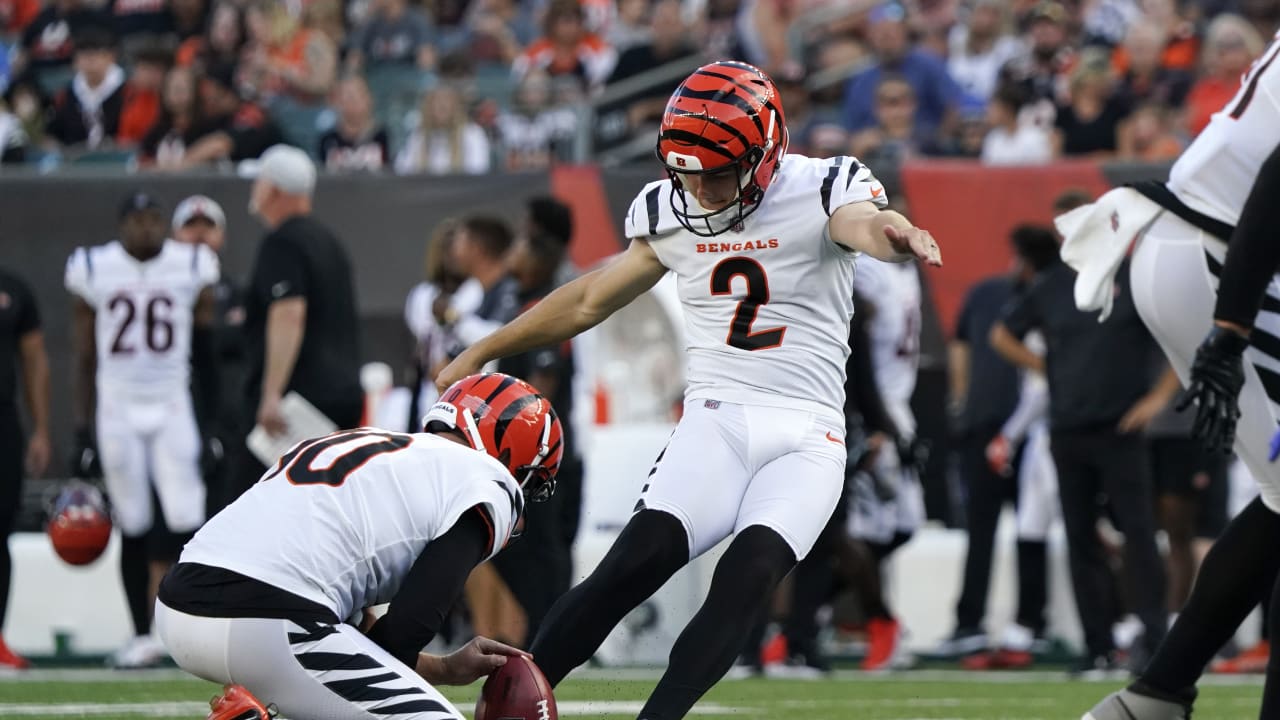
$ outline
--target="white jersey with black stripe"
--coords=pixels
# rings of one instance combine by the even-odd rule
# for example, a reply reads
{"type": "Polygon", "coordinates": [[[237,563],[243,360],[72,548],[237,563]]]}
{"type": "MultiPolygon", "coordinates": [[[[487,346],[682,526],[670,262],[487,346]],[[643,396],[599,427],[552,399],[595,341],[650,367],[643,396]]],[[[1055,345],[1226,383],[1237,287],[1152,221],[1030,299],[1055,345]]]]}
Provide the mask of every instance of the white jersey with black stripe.
{"type": "Polygon", "coordinates": [[[519,485],[503,465],[485,453],[433,435],[392,433],[366,427],[305,441],[292,448],[253,487],[202,527],[184,549],[180,561],[225,568],[328,607],[339,619],[349,619],[364,608],[390,601],[426,545],[446,533],[468,509],[483,505],[492,530],[489,557],[505,547],[524,507],[519,485]]]}
{"type": "Polygon", "coordinates": [[[1236,224],[1262,164],[1280,142],[1280,47],[1280,33],[1243,77],[1241,86],[1231,101],[1211,118],[1210,122],[1176,161],[1170,172],[1169,188],[1189,207],[1232,226],[1236,224]]]}
{"type": "Polygon", "coordinates": [[[77,248],[68,259],[64,280],[66,289],[84,300],[95,312],[95,330],[98,391],[130,399],[165,398],[189,391],[189,365],[194,308],[202,288],[215,284],[219,277],[219,259],[208,247],[166,240],[159,254],[143,262],[130,255],[118,240],[98,246],[77,248]]]}
{"type": "Polygon", "coordinates": [[[632,203],[625,222],[627,238],[646,238],[663,265],[674,272],[683,309],[688,362],[686,398],[793,408],[843,416],[845,371],[856,254],[833,243],[828,233],[828,218],[838,207],[862,201],[886,207],[884,188],[866,167],[851,157],[816,159],[794,154],[785,156],[759,207],[739,226],[711,237],[699,237],[682,226],[671,205],[676,199],[670,179],[648,184],[632,203]]]}

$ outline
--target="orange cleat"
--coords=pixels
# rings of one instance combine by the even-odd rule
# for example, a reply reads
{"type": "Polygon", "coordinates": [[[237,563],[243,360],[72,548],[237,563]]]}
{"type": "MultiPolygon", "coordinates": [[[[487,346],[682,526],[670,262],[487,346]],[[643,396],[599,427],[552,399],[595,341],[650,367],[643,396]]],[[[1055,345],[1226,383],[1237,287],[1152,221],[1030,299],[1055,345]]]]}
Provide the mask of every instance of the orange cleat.
{"type": "Polygon", "coordinates": [[[897,657],[900,638],[900,625],[895,619],[873,618],[867,622],[868,650],[861,664],[861,669],[865,671],[874,671],[891,669],[897,657]]]}
{"type": "Polygon", "coordinates": [[[30,668],[30,663],[24,658],[18,655],[9,649],[5,643],[2,637],[0,637],[0,668],[23,670],[30,668]]]}
{"type": "Polygon", "coordinates": [[[234,684],[224,686],[222,694],[211,699],[210,703],[211,711],[205,720],[269,720],[276,717],[277,713],[274,707],[265,705],[256,698],[242,685],[234,684]]]}
{"type": "Polygon", "coordinates": [[[998,649],[967,656],[960,661],[963,669],[975,671],[1019,669],[1030,667],[1034,661],[1032,653],[1025,651],[1006,649],[998,649]]]}
{"type": "Polygon", "coordinates": [[[1234,658],[1216,661],[1211,665],[1211,671],[1215,673],[1232,674],[1258,674],[1265,673],[1271,652],[1268,640],[1263,640],[1252,647],[1242,652],[1234,658]]]}
{"type": "Polygon", "coordinates": [[[782,663],[786,662],[789,655],[788,644],[785,636],[781,633],[776,633],[762,648],[760,652],[760,660],[762,665],[768,665],[782,663]]]}

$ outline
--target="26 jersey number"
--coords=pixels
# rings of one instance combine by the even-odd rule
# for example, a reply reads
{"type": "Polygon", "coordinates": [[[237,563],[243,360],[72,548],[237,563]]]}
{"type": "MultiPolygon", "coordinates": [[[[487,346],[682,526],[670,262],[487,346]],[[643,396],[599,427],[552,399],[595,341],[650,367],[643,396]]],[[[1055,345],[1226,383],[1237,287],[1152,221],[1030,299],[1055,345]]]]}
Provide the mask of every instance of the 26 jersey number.
{"type": "Polygon", "coordinates": [[[283,471],[289,482],[295,485],[328,485],[332,487],[341,486],[352,472],[358,469],[375,456],[401,450],[412,444],[412,437],[406,434],[361,430],[335,433],[297,446],[280,458],[274,470],[263,477],[264,481],[275,477],[283,471]],[[372,440],[355,446],[334,458],[325,467],[313,468],[313,463],[320,454],[333,447],[367,438],[372,440]]]}
{"type": "MultiPolygon", "coordinates": [[[[168,295],[157,295],[147,300],[143,314],[144,329],[143,334],[146,347],[156,353],[166,352],[172,347],[174,339],[174,328],[171,316],[174,303],[168,295]]],[[[109,312],[122,318],[119,326],[114,335],[110,350],[112,354],[132,354],[138,349],[125,338],[137,318],[138,310],[134,301],[129,295],[115,295],[107,305],[109,312]]]]}
{"type": "Polygon", "coordinates": [[[755,260],[745,257],[732,257],[719,262],[712,271],[710,282],[712,296],[731,295],[733,279],[741,276],[747,283],[746,296],[739,302],[734,314],[726,341],[727,345],[752,352],[781,346],[786,330],[785,326],[753,331],[752,326],[757,317],[759,307],[769,302],[770,294],[767,276],[762,266],[755,260]]]}

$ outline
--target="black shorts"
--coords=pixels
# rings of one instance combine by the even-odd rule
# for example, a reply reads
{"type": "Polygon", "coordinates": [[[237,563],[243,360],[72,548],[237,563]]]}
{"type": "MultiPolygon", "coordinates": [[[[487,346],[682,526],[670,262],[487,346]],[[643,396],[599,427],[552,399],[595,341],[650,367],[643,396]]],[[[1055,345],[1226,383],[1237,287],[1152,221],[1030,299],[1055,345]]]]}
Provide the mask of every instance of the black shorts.
{"type": "Polygon", "coordinates": [[[1171,495],[1195,500],[1197,504],[1196,537],[1215,540],[1227,524],[1228,479],[1229,457],[1218,453],[1207,452],[1199,441],[1189,438],[1163,437],[1151,439],[1149,443],[1153,481],[1158,496],[1171,495]]]}

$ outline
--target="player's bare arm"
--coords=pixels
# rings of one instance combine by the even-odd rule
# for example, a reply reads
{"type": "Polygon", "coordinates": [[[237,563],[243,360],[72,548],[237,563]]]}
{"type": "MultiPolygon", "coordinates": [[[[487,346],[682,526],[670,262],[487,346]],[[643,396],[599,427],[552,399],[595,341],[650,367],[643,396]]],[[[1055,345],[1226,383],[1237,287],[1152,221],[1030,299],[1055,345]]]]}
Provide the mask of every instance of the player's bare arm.
{"type": "Polygon", "coordinates": [[[73,301],[72,335],[73,351],[75,356],[73,376],[73,420],[77,428],[87,428],[92,424],[95,414],[96,401],[95,393],[96,357],[95,320],[96,314],[93,308],[81,298],[75,297],[73,301]]]}
{"type": "Polygon", "coordinates": [[[828,223],[829,233],[833,241],[851,250],[859,251],[880,260],[890,262],[903,262],[913,259],[928,265],[938,267],[942,265],[941,252],[937,242],[929,232],[914,226],[904,215],[892,210],[881,210],[870,202],[859,202],[840,207],[832,215],[828,223]]]}
{"type": "Polygon", "coordinates": [[[462,378],[475,373],[489,361],[564,341],[593,327],[655,285],[667,271],[646,240],[637,239],[632,241],[627,250],[602,267],[582,276],[554,291],[528,311],[467,349],[445,368],[436,379],[437,386],[443,390],[462,378]]]}
{"type": "Polygon", "coordinates": [[[267,312],[265,366],[257,419],[270,434],[277,435],[285,432],[287,428],[279,410],[279,404],[292,373],[304,336],[307,310],[305,297],[290,297],[273,302],[267,312]]]}
{"type": "Polygon", "coordinates": [[[32,425],[32,431],[28,443],[26,455],[27,470],[34,476],[41,476],[47,468],[51,452],[49,433],[49,401],[50,389],[48,360],[42,331],[36,329],[28,332],[20,337],[20,348],[24,394],[32,425]]]}
{"type": "Polygon", "coordinates": [[[1032,351],[1008,329],[1004,323],[998,321],[990,330],[989,341],[993,349],[1011,363],[1022,368],[1044,373],[1044,358],[1032,351]]]}

